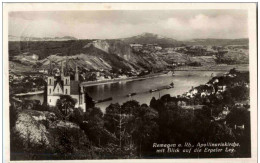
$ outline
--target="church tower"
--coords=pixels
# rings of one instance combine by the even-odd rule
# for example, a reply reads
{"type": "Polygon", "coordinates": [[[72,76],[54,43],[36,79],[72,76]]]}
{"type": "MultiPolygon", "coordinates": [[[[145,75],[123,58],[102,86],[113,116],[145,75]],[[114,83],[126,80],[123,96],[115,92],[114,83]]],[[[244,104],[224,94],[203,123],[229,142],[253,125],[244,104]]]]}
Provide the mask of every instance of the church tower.
{"type": "Polygon", "coordinates": [[[70,85],[71,83],[70,79],[70,75],[68,75],[68,66],[67,68],[68,63],[68,59],[66,57],[66,73],[64,76],[64,70],[63,73],[63,77],[64,91],[65,96],[66,95],[70,95],[71,93],[71,89],[70,85]]]}
{"type": "Polygon", "coordinates": [[[63,61],[61,61],[61,72],[60,70],[61,74],[61,78],[63,81],[64,76],[64,72],[63,61]]]}
{"type": "Polygon", "coordinates": [[[63,80],[64,86],[64,94],[66,95],[70,95],[71,94],[70,91],[71,93],[70,88],[70,84],[71,80],[70,82],[70,76],[64,76],[63,80]]]}
{"type": "Polygon", "coordinates": [[[47,81],[47,102],[49,105],[53,103],[52,102],[51,100],[53,95],[54,87],[54,76],[48,76],[47,81]]]}
{"type": "Polygon", "coordinates": [[[75,81],[79,81],[79,80],[78,67],[76,66],[75,79],[75,81]]]}

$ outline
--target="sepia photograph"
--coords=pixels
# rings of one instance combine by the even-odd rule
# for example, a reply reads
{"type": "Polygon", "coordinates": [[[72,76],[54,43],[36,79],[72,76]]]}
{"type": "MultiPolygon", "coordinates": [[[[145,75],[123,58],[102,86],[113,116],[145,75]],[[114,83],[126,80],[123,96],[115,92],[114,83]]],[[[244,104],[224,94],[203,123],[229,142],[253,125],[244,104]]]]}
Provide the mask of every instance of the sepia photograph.
{"type": "Polygon", "coordinates": [[[85,3],[77,4],[9,3],[4,6],[5,49],[4,57],[7,85],[8,93],[4,94],[5,112],[8,157],[10,161],[65,160],[158,159],[225,159],[230,158],[255,159],[257,123],[256,86],[257,57],[256,44],[256,4],[213,4],[178,4],[172,3],[142,4],[89,4],[85,3]]]}

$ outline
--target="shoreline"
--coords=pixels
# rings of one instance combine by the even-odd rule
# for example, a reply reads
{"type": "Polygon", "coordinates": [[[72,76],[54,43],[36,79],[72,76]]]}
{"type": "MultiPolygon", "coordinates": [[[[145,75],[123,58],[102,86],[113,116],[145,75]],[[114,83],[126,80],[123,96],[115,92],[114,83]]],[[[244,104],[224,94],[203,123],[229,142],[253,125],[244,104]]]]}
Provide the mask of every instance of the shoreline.
{"type": "Polygon", "coordinates": [[[80,85],[84,87],[88,87],[100,85],[116,83],[123,81],[130,81],[143,80],[151,78],[158,77],[164,75],[168,75],[166,74],[170,71],[226,71],[226,72],[233,68],[235,68],[239,71],[249,71],[249,64],[230,65],[220,64],[219,65],[215,65],[210,67],[204,66],[196,67],[188,66],[178,67],[173,70],[169,70],[158,73],[150,74],[140,77],[135,77],[111,79],[102,81],[86,81],[81,83],[80,85]]]}
{"type": "Polygon", "coordinates": [[[242,72],[243,71],[249,71],[249,64],[236,64],[232,65],[222,64],[216,64],[218,65],[206,66],[201,66],[197,67],[191,66],[183,66],[175,68],[175,71],[228,71],[233,68],[237,68],[235,69],[242,72]]]}
{"type": "Polygon", "coordinates": [[[112,79],[101,81],[90,81],[82,82],[80,85],[84,87],[88,87],[100,85],[109,84],[116,83],[124,81],[130,81],[143,80],[151,78],[158,77],[163,75],[167,75],[165,73],[169,71],[165,71],[160,73],[148,74],[147,76],[137,77],[121,78],[123,79],[118,78],[116,79],[112,79]]]}

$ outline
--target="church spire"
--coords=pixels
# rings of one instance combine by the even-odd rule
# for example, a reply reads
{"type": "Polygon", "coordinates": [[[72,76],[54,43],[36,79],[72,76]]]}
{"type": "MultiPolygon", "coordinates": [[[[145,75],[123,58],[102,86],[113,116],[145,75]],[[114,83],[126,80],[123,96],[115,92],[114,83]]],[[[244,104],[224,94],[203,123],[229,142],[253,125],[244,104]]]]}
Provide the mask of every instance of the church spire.
{"type": "Polygon", "coordinates": [[[52,62],[53,61],[49,60],[50,61],[49,68],[49,75],[52,75],[52,62]]]}
{"type": "Polygon", "coordinates": [[[64,72],[63,61],[61,61],[61,78],[65,77],[64,76],[64,72]]]}
{"type": "Polygon", "coordinates": [[[79,80],[78,67],[76,66],[75,79],[75,81],[79,81],[79,80]]]}
{"type": "Polygon", "coordinates": [[[68,56],[66,56],[66,63],[65,67],[66,65],[65,70],[65,74],[67,77],[68,73],[68,56]]]}

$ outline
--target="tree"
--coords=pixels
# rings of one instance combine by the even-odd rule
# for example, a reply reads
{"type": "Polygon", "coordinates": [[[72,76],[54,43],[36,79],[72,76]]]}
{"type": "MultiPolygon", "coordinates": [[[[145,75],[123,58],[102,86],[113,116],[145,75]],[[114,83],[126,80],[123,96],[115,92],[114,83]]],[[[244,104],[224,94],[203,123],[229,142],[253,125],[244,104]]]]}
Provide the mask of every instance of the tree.
{"type": "Polygon", "coordinates": [[[92,97],[90,97],[86,92],[85,95],[85,101],[86,105],[85,103],[87,109],[88,108],[92,108],[96,105],[95,104],[93,100],[92,97]]]}
{"type": "Polygon", "coordinates": [[[75,109],[76,100],[71,97],[72,96],[66,95],[61,95],[59,100],[58,98],[56,105],[58,109],[62,112],[64,116],[68,116],[72,111],[73,113],[74,107],[75,109]]]}
{"type": "Polygon", "coordinates": [[[84,122],[80,124],[81,128],[85,131],[86,135],[88,136],[90,140],[94,142],[94,144],[98,145],[99,146],[106,143],[107,141],[102,139],[107,139],[104,135],[104,125],[103,114],[100,108],[95,107],[93,108],[87,108],[85,113],[84,114],[84,119],[83,117],[84,122]]]}
{"type": "Polygon", "coordinates": [[[155,108],[156,108],[157,101],[156,101],[155,97],[153,97],[150,102],[150,107],[155,108]]]}
{"type": "Polygon", "coordinates": [[[70,121],[74,122],[80,125],[83,121],[84,116],[84,112],[83,112],[82,108],[75,108],[72,114],[69,118],[70,118],[70,121]]]}
{"type": "Polygon", "coordinates": [[[237,86],[235,87],[230,89],[230,92],[233,98],[238,101],[247,100],[249,97],[249,89],[244,86],[237,86]]]}
{"type": "Polygon", "coordinates": [[[121,107],[122,111],[122,114],[126,114],[131,116],[132,115],[136,114],[137,110],[140,106],[138,102],[134,100],[130,100],[132,101],[128,101],[124,103],[121,107]]]}
{"type": "Polygon", "coordinates": [[[116,125],[117,126],[118,125],[116,120],[115,122],[115,120],[118,116],[118,115],[120,112],[121,106],[118,103],[114,104],[110,104],[106,109],[105,116],[104,114],[105,128],[108,129],[111,133],[115,133],[117,129],[116,125]]]}
{"type": "Polygon", "coordinates": [[[157,111],[151,108],[146,105],[141,105],[141,107],[139,108],[134,120],[133,131],[133,139],[137,147],[137,150],[139,154],[139,158],[140,157],[143,155],[148,155],[154,152],[152,147],[152,143],[156,142],[157,138],[158,138],[159,128],[158,123],[157,125],[158,118],[159,116],[157,111]]]}

